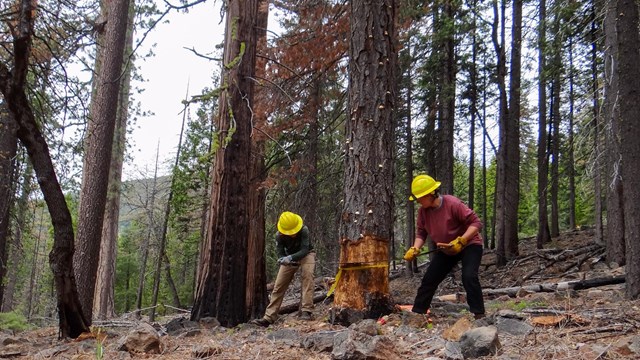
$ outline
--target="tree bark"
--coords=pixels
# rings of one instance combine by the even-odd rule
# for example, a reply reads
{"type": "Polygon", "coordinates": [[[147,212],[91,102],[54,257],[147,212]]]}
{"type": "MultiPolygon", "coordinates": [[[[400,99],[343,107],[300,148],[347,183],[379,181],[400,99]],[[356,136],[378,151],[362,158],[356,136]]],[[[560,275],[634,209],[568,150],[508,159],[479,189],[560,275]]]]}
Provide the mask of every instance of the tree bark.
{"type": "Polygon", "coordinates": [[[620,123],[617,119],[619,110],[618,105],[619,64],[617,58],[619,52],[616,25],[618,14],[617,1],[608,1],[606,7],[606,13],[604,21],[605,40],[604,87],[604,102],[603,107],[605,124],[602,125],[606,132],[605,136],[606,146],[606,169],[605,174],[609,174],[609,178],[605,179],[606,186],[606,232],[606,256],[608,263],[614,262],[621,266],[625,264],[625,223],[626,217],[623,210],[623,202],[624,196],[621,169],[622,165],[620,157],[620,123]]]}
{"type": "Polygon", "coordinates": [[[546,89],[547,85],[546,78],[546,54],[544,50],[546,46],[546,0],[541,0],[539,6],[538,43],[538,116],[538,157],[537,161],[538,169],[537,177],[538,211],[538,228],[536,242],[536,247],[541,250],[547,242],[551,241],[550,231],[548,221],[547,201],[548,197],[548,172],[547,137],[547,128],[546,111],[547,100],[546,89]]]}
{"type": "MultiPolygon", "coordinates": [[[[256,117],[254,126],[259,131],[254,131],[251,140],[251,164],[249,180],[249,216],[250,222],[249,231],[247,273],[246,279],[247,285],[246,301],[248,318],[257,318],[263,315],[268,303],[268,296],[266,286],[265,227],[265,209],[266,193],[263,184],[267,174],[265,166],[265,137],[263,133],[267,125],[267,107],[268,99],[267,88],[259,86],[256,90],[256,117]]],[[[266,29],[268,24],[269,0],[260,0],[258,6],[257,29],[258,45],[257,52],[266,56],[256,58],[256,73],[258,78],[263,78],[266,69],[267,35],[266,29]]]]}
{"type": "Polygon", "coordinates": [[[123,65],[123,59],[126,37],[129,8],[129,0],[113,0],[105,4],[106,17],[107,21],[103,32],[98,37],[97,76],[95,82],[95,89],[92,99],[85,145],[85,152],[78,221],[77,251],[74,256],[73,261],[78,283],[79,293],[85,317],[91,324],[93,308],[93,302],[97,273],[103,223],[106,203],[115,127],[123,65]]]}
{"type": "Polygon", "coordinates": [[[507,69],[506,65],[505,34],[506,0],[500,0],[500,9],[498,6],[498,0],[493,0],[493,5],[492,40],[497,57],[496,76],[496,81],[499,92],[499,111],[498,115],[500,144],[498,148],[497,157],[496,182],[494,196],[494,235],[498,259],[498,265],[503,266],[507,264],[506,247],[504,238],[505,228],[505,201],[504,197],[506,184],[504,164],[506,155],[506,124],[508,117],[508,110],[506,86],[506,79],[507,69]]]}
{"type": "Polygon", "coordinates": [[[560,235],[559,220],[559,184],[560,140],[561,110],[560,112],[561,100],[561,91],[563,66],[562,61],[561,20],[560,9],[556,9],[554,22],[553,20],[552,32],[555,36],[552,42],[552,57],[550,69],[552,74],[551,85],[551,92],[550,141],[550,153],[551,157],[550,166],[550,200],[551,206],[550,233],[552,237],[556,237],[560,235]]]}
{"type": "Polygon", "coordinates": [[[119,96],[110,169],[104,220],[102,227],[99,262],[97,272],[96,286],[94,295],[93,314],[98,319],[106,319],[115,317],[114,293],[115,283],[115,272],[118,232],[118,222],[120,210],[120,199],[122,180],[122,171],[124,156],[126,149],[126,141],[130,86],[132,67],[132,63],[127,60],[132,56],[133,32],[135,10],[132,2],[129,8],[127,25],[126,48],[123,60],[126,65],[124,71],[119,96]]]}
{"type": "MultiPolygon", "coordinates": [[[[412,49],[411,37],[407,41],[408,45],[406,49],[407,53],[407,64],[400,68],[406,68],[406,74],[400,74],[400,76],[405,76],[406,90],[406,122],[405,129],[406,137],[405,141],[406,145],[406,154],[404,159],[406,172],[405,187],[405,194],[411,194],[411,185],[413,180],[414,166],[413,140],[412,115],[413,100],[412,67],[413,57],[411,53],[412,49]]],[[[404,243],[404,249],[405,251],[411,247],[415,238],[415,203],[407,199],[402,199],[405,201],[406,231],[406,237],[404,243]]],[[[406,275],[411,278],[417,270],[417,259],[406,263],[406,275]]]]}
{"type": "Polygon", "coordinates": [[[15,197],[15,180],[16,172],[17,136],[17,125],[13,118],[12,114],[8,112],[5,105],[0,103],[0,305],[2,304],[4,296],[5,282],[5,277],[7,273],[7,263],[9,247],[10,229],[10,216],[11,210],[15,197]]]}
{"type": "Polygon", "coordinates": [[[362,1],[354,0],[351,4],[351,17],[349,71],[349,112],[346,129],[348,147],[345,158],[344,203],[340,226],[340,267],[351,268],[365,263],[367,267],[343,272],[344,279],[337,284],[335,299],[336,311],[339,315],[344,310],[351,309],[361,313],[362,317],[375,318],[390,310],[388,280],[388,249],[393,231],[393,125],[392,118],[395,96],[395,71],[397,60],[395,41],[395,28],[396,5],[395,0],[362,1]],[[376,266],[384,263],[384,267],[369,267],[376,266]]]}
{"type": "Polygon", "coordinates": [[[224,69],[222,78],[223,90],[220,95],[217,122],[217,146],[213,175],[207,235],[200,258],[200,269],[197,280],[193,310],[191,314],[192,321],[210,316],[217,318],[223,326],[233,326],[246,321],[246,279],[249,224],[247,192],[249,187],[249,167],[250,163],[252,112],[258,30],[256,26],[259,1],[255,0],[244,1],[232,0],[228,2],[228,9],[225,33],[225,46],[223,58],[224,69]]]}
{"type": "Polygon", "coordinates": [[[569,75],[569,98],[568,131],[567,158],[568,196],[568,207],[569,217],[568,215],[569,227],[571,230],[576,229],[576,198],[575,173],[574,142],[574,125],[575,91],[574,81],[575,74],[574,70],[573,49],[573,34],[569,34],[569,63],[568,67],[569,75]]]}
{"type": "Polygon", "coordinates": [[[518,256],[518,215],[519,193],[519,165],[520,160],[519,145],[520,102],[521,96],[521,52],[522,30],[522,0],[514,0],[513,5],[513,17],[511,51],[511,68],[509,86],[509,107],[504,116],[500,116],[500,149],[498,159],[497,195],[496,222],[496,240],[498,244],[498,257],[500,265],[505,265],[507,261],[518,256]]]}
{"type": "Polygon", "coordinates": [[[619,115],[616,119],[620,122],[622,175],[624,183],[624,207],[626,250],[626,294],[629,299],[636,299],[640,297],[640,263],[637,259],[640,255],[640,203],[640,127],[637,122],[640,117],[640,90],[637,83],[640,78],[640,36],[638,30],[639,23],[638,14],[638,2],[633,0],[616,0],[617,4],[615,14],[618,14],[616,19],[618,74],[619,85],[618,92],[619,115]]]}
{"type": "Polygon", "coordinates": [[[591,29],[589,35],[591,43],[591,79],[593,118],[593,142],[595,158],[594,163],[594,212],[595,242],[604,245],[605,243],[604,232],[603,214],[602,175],[603,163],[600,155],[602,151],[601,137],[602,131],[601,127],[602,120],[600,104],[599,77],[599,54],[598,39],[601,35],[601,31],[599,31],[597,12],[595,2],[594,2],[591,9],[591,29]]]}

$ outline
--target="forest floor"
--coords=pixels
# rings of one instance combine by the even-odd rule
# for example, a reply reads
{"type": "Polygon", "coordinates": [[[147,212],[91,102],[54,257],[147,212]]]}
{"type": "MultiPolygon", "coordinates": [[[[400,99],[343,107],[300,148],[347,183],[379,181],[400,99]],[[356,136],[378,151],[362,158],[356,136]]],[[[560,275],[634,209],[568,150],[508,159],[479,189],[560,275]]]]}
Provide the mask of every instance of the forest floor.
{"type": "MultiPolygon", "coordinates": [[[[300,320],[295,313],[285,314],[268,329],[244,323],[231,329],[199,323],[196,328],[175,332],[167,331],[168,318],[153,326],[159,330],[158,354],[129,352],[118,350],[124,339],[137,324],[129,319],[116,319],[101,326],[101,340],[91,337],[81,340],[58,340],[56,327],[41,328],[22,332],[0,332],[0,359],[215,359],[451,359],[462,359],[461,355],[451,351],[448,344],[460,339],[461,330],[484,326],[496,326],[500,346],[496,354],[476,357],[482,359],[640,359],[640,301],[625,301],[624,284],[601,285],[580,290],[533,291],[534,284],[553,284],[593,279],[608,279],[623,276],[625,269],[604,264],[602,248],[594,247],[593,230],[586,229],[562,234],[542,250],[535,249],[535,238],[521,240],[519,257],[504,267],[496,268],[494,251],[486,250],[481,268],[481,282],[485,291],[486,318],[475,321],[465,308],[464,290],[460,282],[459,269],[440,286],[429,317],[398,309],[375,324],[374,334],[350,337],[356,340],[346,347],[335,342],[340,334],[354,329],[329,323],[332,304],[316,303],[313,320],[300,320]],[[526,330],[516,333],[506,330],[500,320],[508,318],[516,320],[526,330]],[[526,288],[506,296],[496,289],[512,289],[520,287],[526,288]],[[104,351],[102,357],[95,355],[100,348],[104,351]]],[[[394,277],[389,283],[392,300],[399,305],[411,305],[424,270],[410,278],[405,276],[394,277]]],[[[296,301],[297,289],[295,285],[290,291],[289,304],[296,301]]]]}

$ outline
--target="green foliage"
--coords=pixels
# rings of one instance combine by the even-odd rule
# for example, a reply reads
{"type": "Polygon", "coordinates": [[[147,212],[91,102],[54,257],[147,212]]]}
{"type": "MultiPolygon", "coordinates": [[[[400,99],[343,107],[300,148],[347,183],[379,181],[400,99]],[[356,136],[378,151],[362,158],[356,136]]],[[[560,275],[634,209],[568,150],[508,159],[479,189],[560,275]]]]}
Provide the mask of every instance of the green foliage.
{"type": "Polygon", "coordinates": [[[95,349],[96,359],[100,360],[103,359],[104,355],[104,342],[106,338],[106,334],[102,334],[102,329],[98,327],[92,327],[91,330],[95,337],[95,349]]]}
{"type": "Polygon", "coordinates": [[[16,312],[10,312],[6,313],[0,313],[0,330],[5,330],[22,331],[27,330],[33,328],[33,325],[28,323],[26,318],[23,315],[16,312]]]}
{"type": "Polygon", "coordinates": [[[541,301],[535,301],[531,302],[524,300],[517,301],[515,300],[507,300],[509,301],[493,302],[488,302],[487,307],[493,312],[504,309],[511,310],[518,312],[525,309],[545,307],[548,305],[541,301]]]}

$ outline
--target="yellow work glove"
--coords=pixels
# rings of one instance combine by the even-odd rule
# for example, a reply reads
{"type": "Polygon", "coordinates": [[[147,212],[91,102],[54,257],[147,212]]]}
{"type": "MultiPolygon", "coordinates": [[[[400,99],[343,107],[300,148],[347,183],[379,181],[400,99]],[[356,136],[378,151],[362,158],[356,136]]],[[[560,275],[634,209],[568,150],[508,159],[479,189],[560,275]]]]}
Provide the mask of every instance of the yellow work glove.
{"type": "Polygon", "coordinates": [[[410,248],[406,253],[403,258],[407,261],[412,261],[419,255],[420,251],[418,248],[414,247],[410,247],[410,248]]]}
{"type": "Polygon", "coordinates": [[[438,247],[446,254],[452,256],[457,254],[461,252],[464,247],[466,246],[467,242],[464,238],[460,237],[458,237],[455,239],[447,244],[438,244],[438,247]]]}

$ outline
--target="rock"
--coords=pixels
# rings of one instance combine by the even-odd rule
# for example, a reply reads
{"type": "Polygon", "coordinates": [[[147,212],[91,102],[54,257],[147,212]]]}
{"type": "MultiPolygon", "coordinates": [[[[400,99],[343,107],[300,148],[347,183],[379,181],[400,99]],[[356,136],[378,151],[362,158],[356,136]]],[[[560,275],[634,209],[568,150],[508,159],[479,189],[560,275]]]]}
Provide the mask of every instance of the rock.
{"type": "Polygon", "coordinates": [[[205,317],[199,320],[200,326],[201,326],[206,329],[210,329],[215,328],[220,326],[220,322],[214,317],[205,317]]]}
{"type": "Polygon", "coordinates": [[[331,354],[331,359],[336,360],[387,360],[402,359],[396,351],[393,341],[385,336],[372,336],[362,332],[356,331],[352,329],[348,329],[347,331],[339,333],[334,340],[333,350],[331,354]]]}
{"type": "Polygon", "coordinates": [[[273,341],[285,344],[289,346],[301,346],[301,337],[298,330],[294,328],[287,328],[285,329],[280,329],[268,334],[266,338],[273,341]]]}
{"type": "Polygon", "coordinates": [[[444,356],[445,356],[447,360],[462,360],[465,358],[464,357],[460,343],[456,342],[447,341],[445,344],[444,352],[444,356]]]}
{"type": "Polygon", "coordinates": [[[533,327],[523,321],[511,318],[503,317],[496,317],[495,324],[496,328],[502,333],[503,332],[516,336],[527,335],[533,331],[533,327]]]}
{"type": "Polygon", "coordinates": [[[497,354],[500,347],[500,343],[498,337],[498,331],[496,327],[492,326],[482,327],[469,330],[462,335],[460,342],[460,346],[462,350],[462,353],[465,359],[497,354]]]}
{"type": "Polygon", "coordinates": [[[192,356],[195,358],[210,358],[222,354],[222,349],[216,346],[210,345],[200,345],[195,347],[192,351],[192,356]]]}
{"type": "Polygon", "coordinates": [[[640,336],[636,335],[631,336],[620,339],[613,344],[612,345],[612,351],[620,355],[625,356],[630,356],[635,355],[634,358],[640,358],[640,336]]]}
{"type": "Polygon", "coordinates": [[[471,321],[465,317],[463,317],[457,321],[454,325],[444,330],[443,334],[443,338],[450,341],[459,341],[462,336],[462,334],[471,329],[472,325],[471,321]]]}
{"type": "Polygon", "coordinates": [[[325,332],[318,332],[310,334],[302,339],[301,344],[303,348],[312,350],[320,352],[328,352],[332,350],[334,343],[334,339],[338,333],[343,331],[327,331],[325,332]]]}
{"type": "Polygon", "coordinates": [[[161,344],[159,334],[150,324],[142,323],[135,328],[119,341],[117,349],[123,351],[127,351],[130,353],[144,353],[157,354],[161,352],[161,344]]]}
{"type": "Polygon", "coordinates": [[[356,323],[355,323],[349,326],[349,330],[350,329],[361,332],[367,334],[371,336],[375,336],[379,334],[378,327],[378,325],[376,321],[372,319],[366,319],[356,323]]]}
{"type": "Polygon", "coordinates": [[[170,335],[175,336],[181,334],[187,330],[198,329],[199,327],[199,323],[190,320],[186,318],[181,317],[179,318],[175,318],[170,321],[166,325],[166,332],[170,335]]]}

